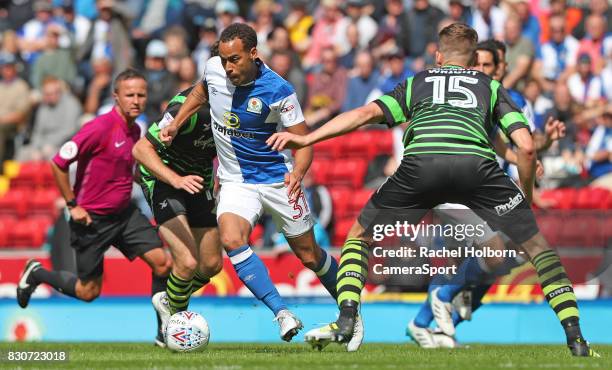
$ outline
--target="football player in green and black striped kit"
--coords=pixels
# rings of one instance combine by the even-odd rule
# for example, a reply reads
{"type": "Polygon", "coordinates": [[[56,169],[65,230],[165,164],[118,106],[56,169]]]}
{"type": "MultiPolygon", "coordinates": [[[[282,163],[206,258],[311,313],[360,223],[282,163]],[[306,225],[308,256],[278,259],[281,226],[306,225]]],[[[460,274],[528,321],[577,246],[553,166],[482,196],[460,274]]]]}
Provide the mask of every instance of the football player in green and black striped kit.
{"type": "MultiPolygon", "coordinates": [[[[139,140],[133,150],[134,157],[140,164],[141,185],[152,210],[161,234],[168,244],[173,257],[173,267],[168,279],[166,290],[153,296],[153,303],[164,324],[171,314],[188,309],[190,295],[209,282],[210,277],[215,275],[222,269],[222,259],[216,217],[214,212],[215,202],[213,195],[214,176],[213,171],[213,159],[217,156],[211,128],[211,119],[208,106],[203,107],[190,118],[181,128],[171,147],[164,146],[159,139],[159,131],[171,121],[191,90],[191,87],[176,95],[169,103],[161,119],[151,125],[145,137],[139,140]]],[[[163,333],[158,333],[157,344],[164,347],[163,333]]]]}
{"type": "Polygon", "coordinates": [[[481,72],[468,69],[475,55],[477,33],[465,24],[455,23],[443,29],[439,35],[439,50],[436,54],[436,61],[440,67],[423,71],[401,83],[391,92],[371,103],[338,116],[308,135],[300,136],[284,132],[273,135],[267,142],[275,150],[307,146],[354,130],[366,124],[383,123],[393,126],[409,121],[404,137],[404,157],[398,169],[374,194],[351,229],[342,250],[337,283],[339,315],[337,322],[309,331],[304,338],[319,349],[330,341],[345,342],[350,339],[359,308],[361,292],[367,278],[369,249],[374,231],[399,220],[415,225],[431,209],[441,203],[461,203],[469,207],[495,230],[500,230],[525,250],[537,271],[544,295],[564,328],[571,353],[576,356],[596,356],[582,336],[579,324],[579,313],[572,285],[559,258],[540,233],[530,206],[533,190],[536,150],[526,119],[500,84],[481,72]],[[501,129],[517,146],[520,188],[499,167],[489,135],[498,123],[501,129]]]}

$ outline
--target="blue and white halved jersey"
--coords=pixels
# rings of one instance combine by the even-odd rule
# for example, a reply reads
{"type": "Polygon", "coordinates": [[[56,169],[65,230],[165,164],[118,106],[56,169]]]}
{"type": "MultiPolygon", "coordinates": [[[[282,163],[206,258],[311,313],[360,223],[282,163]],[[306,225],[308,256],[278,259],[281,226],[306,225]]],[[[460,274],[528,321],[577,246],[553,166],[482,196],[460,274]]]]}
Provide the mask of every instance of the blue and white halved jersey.
{"type": "Polygon", "coordinates": [[[260,70],[255,80],[248,85],[236,86],[231,83],[223,69],[220,57],[216,56],[207,61],[203,80],[207,87],[211,111],[214,138],[219,162],[218,175],[221,182],[234,182],[258,184],[284,183],[284,174],[293,170],[291,150],[278,151],[273,150],[266,144],[266,140],[284,127],[289,127],[305,121],[294,88],[285,80],[260,61],[256,61],[260,70]]]}

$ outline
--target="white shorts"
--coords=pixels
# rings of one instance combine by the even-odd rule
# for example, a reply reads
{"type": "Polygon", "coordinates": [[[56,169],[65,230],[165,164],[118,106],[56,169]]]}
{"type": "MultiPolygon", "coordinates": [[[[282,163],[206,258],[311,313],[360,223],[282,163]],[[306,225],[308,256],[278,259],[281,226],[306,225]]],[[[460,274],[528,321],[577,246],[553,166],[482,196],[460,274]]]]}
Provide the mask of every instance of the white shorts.
{"type": "Polygon", "coordinates": [[[283,183],[273,184],[252,184],[227,182],[222,184],[219,195],[219,202],[217,208],[217,221],[223,213],[233,213],[246,219],[253,227],[264,212],[272,216],[278,230],[288,238],[300,236],[309,231],[315,225],[302,188],[296,201],[290,201],[287,192],[287,188],[283,183]]]}

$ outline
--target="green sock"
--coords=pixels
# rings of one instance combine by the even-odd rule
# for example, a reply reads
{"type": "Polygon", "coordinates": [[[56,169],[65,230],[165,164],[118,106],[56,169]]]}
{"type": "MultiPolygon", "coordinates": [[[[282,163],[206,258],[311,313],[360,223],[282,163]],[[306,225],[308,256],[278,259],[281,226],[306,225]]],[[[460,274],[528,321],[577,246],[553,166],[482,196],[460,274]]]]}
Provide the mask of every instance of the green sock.
{"type": "Polygon", "coordinates": [[[576,297],[573,291],[572,284],[568,277],[559,257],[554,250],[549,250],[539,254],[533,258],[532,262],[537,271],[542,290],[549,304],[556,314],[563,327],[574,326],[578,326],[579,314],[576,297]]]}
{"type": "Polygon", "coordinates": [[[189,298],[191,294],[192,282],[184,280],[178,277],[172,272],[171,272],[168,279],[166,290],[168,298],[171,311],[172,315],[177,312],[188,310],[187,309],[189,302],[189,298]]]}
{"type": "Polygon", "coordinates": [[[359,303],[361,292],[364,287],[367,278],[368,268],[368,261],[369,247],[367,243],[358,239],[349,239],[343,244],[337,278],[337,291],[338,295],[337,300],[338,305],[341,306],[342,302],[350,300],[359,303]]]}
{"type": "Polygon", "coordinates": [[[196,272],[191,282],[192,283],[192,287],[191,294],[192,295],[204,286],[210,282],[210,279],[201,275],[199,272],[196,272]]]}

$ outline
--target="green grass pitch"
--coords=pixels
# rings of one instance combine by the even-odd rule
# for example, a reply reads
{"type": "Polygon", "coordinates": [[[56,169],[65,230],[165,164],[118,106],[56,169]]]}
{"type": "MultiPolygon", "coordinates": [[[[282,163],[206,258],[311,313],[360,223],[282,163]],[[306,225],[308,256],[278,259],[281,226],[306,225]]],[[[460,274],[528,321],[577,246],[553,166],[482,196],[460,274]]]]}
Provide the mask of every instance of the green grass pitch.
{"type": "Polygon", "coordinates": [[[423,350],[412,344],[365,344],[357,353],[346,353],[343,347],[331,344],[322,352],[313,351],[305,344],[211,344],[203,352],[180,354],[157,348],[149,343],[25,343],[0,343],[0,351],[5,359],[0,360],[0,368],[118,369],[123,368],[167,369],[213,369],[224,370],[255,369],[299,369],[303,370],[320,369],[467,369],[612,369],[612,346],[594,345],[603,358],[572,358],[566,348],[560,345],[485,345],[473,344],[468,347],[454,350],[423,350]],[[8,350],[35,351],[53,351],[64,350],[69,352],[69,361],[56,363],[12,362],[5,361],[8,350]]]}

